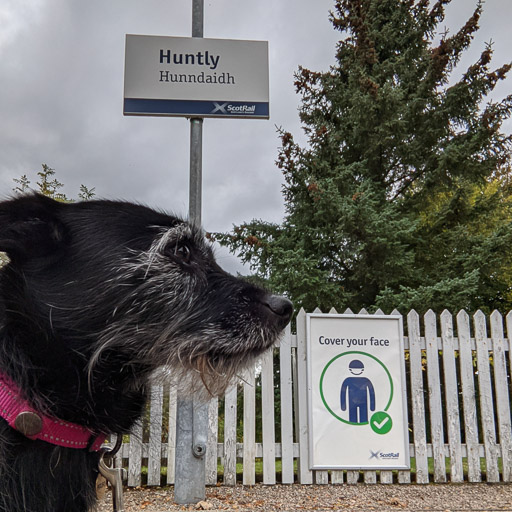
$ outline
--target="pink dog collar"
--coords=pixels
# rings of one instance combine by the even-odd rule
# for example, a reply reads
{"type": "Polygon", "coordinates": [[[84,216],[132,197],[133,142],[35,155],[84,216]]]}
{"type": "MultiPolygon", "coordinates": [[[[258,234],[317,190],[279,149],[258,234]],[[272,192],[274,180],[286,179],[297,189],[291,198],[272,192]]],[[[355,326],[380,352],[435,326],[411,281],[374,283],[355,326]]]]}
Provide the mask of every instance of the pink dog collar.
{"type": "Polygon", "coordinates": [[[4,418],[10,426],[32,440],[41,440],[56,445],[70,448],[83,449],[90,447],[90,451],[98,451],[105,440],[106,436],[100,435],[94,439],[95,435],[86,428],[79,425],[46,416],[34,410],[27,401],[21,398],[21,393],[15,384],[8,378],[0,372],[0,417],[4,418]]]}

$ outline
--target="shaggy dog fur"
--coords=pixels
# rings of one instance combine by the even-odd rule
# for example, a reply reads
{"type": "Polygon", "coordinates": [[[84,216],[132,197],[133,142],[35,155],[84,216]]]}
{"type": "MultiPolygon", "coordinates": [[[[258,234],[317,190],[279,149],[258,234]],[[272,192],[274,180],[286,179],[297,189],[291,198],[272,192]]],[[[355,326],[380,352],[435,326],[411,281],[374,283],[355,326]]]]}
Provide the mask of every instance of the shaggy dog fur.
{"type": "MultiPolygon", "coordinates": [[[[0,270],[0,371],[14,382],[34,409],[49,416],[79,424],[96,434],[127,432],[142,413],[154,371],[164,366],[181,393],[221,394],[233,379],[276,341],[292,314],[292,304],[222,270],[215,261],[210,247],[199,230],[176,217],[128,202],[98,201],[64,204],[36,194],[0,202],[0,250],[7,253],[11,261],[0,270]]],[[[95,504],[95,484],[98,468],[98,453],[82,449],[65,448],[25,437],[0,418],[0,512],[84,512],[95,504]]]]}

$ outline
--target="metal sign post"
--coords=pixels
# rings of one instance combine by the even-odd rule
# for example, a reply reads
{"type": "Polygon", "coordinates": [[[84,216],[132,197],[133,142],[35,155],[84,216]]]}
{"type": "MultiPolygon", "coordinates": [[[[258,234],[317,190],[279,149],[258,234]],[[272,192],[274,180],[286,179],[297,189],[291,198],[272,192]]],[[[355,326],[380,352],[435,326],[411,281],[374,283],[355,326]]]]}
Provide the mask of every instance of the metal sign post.
{"type": "MultiPolygon", "coordinates": [[[[205,459],[208,430],[208,404],[202,404],[192,399],[178,399],[177,406],[177,426],[176,435],[174,500],[178,504],[193,504],[205,499],[205,459]]],[[[199,227],[201,223],[202,156],[202,138],[203,118],[190,118],[190,178],[189,201],[189,221],[199,227]]],[[[193,0],[192,13],[192,37],[203,38],[204,0],[193,0]]]]}
{"type": "MultiPolygon", "coordinates": [[[[203,117],[221,118],[269,119],[269,87],[268,42],[203,38],[204,12],[204,0],[192,0],[192,38],[138,35],[126,34],[124,96],[123,115],[187,117],[190,121],[190,174],[189,221],[197,227],[201,227],[202,149],[203,117]]],[[[208,429],[208,404],[198,403],[191,399],[178,398],[175,473],[175,502],[179,504],[192,504],[205,499],[205,459],[208,429]]]]}

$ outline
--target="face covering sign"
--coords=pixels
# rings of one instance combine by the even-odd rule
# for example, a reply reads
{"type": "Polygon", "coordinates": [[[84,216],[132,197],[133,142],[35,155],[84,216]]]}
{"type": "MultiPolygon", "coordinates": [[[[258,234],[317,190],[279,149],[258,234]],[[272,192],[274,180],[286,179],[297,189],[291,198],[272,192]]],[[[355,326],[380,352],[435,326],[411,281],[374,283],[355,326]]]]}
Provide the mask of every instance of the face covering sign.
{"type": "Polygon", "coordinates": [[[307,315],[307,328],[310,456],[310,469],[408,469],[410,465],[407,416],[402,317],[382,315],[342,315],[313,313],[307,315]]]}

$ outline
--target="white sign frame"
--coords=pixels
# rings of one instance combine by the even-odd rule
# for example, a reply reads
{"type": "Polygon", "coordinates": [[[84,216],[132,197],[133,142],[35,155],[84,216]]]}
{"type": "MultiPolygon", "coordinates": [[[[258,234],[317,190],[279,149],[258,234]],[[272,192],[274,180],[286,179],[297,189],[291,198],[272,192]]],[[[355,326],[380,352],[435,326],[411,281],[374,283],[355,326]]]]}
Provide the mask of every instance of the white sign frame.
{"type": "Polygon", "coordinates": [[[368,315],[311,313],[306,316],[308,388],[309,447],[309,467],[313,470],[375,470],[410,469],[409,441],[402,316],[396,315],[368,315]],[[361,395],[350,403],[351,384],[359,386],[361,395]],[[360,377],[365,371],[373,378],[360,377]],[[339,388],[339,375],[343,381],[339,388]]]}
{"type": "Polygon", "coordinates": [[[258,41],[126,34],[123,115],[265,119],[269,119],[269,74],[268,41],[258,41]]]}

